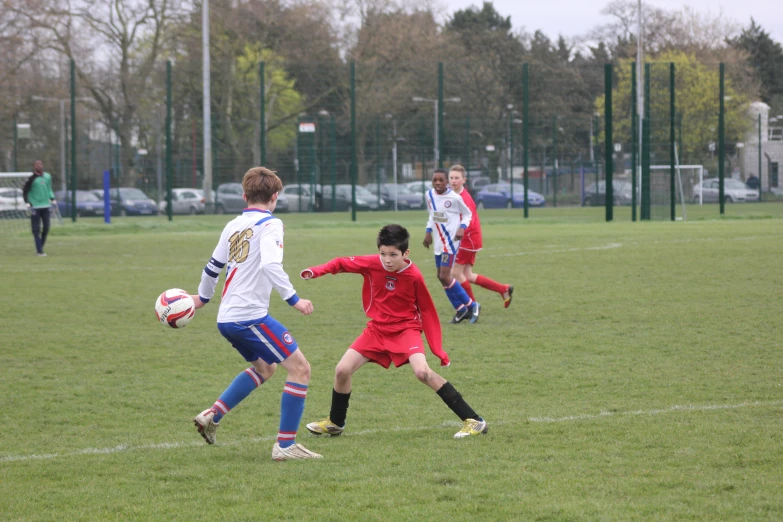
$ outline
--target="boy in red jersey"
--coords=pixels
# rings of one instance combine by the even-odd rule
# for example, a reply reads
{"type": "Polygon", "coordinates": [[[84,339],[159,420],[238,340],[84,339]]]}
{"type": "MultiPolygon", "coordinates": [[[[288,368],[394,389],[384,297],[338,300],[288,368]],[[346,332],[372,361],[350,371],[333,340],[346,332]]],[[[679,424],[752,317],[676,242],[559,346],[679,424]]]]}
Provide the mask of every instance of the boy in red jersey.
{"type": "Polygon", "coordinates": [[[470,283],[474,283],[482,287],[500,294],[504,301],[504,307],[508,308],[511,303],[514,287],[511,285],[499,283],[484,276],[473,273],[472,268],[475,262],[477,252],[482,249],[482,237],[480,221],[476,206],[472,197],[464,187],[466,176],[465,168],[460,165],[453,165],[449,172],[449,183],[453,191],[461,197],[472,213],[472,219],[463,236],[451,273],[464,289],[470,298],[475,300],[470,283]]]}
{"type": "Polygon", "coordinates": [[[488,432],[487,423],[467,403],[451,384],[431,369],[426,360],[421,334],[423,330],[433,354],[440,359],[442,367],[450,364],[448,356],[441,346],[441,330],[437,312],[420,271],[409,259],[409,233],[403,226],[393,224],[382,227],[377,238],[380,255],[373,255],[337,258],[325,264],[303,270],[300,277],[307,279],[344,272],[361,274],[364,279],[362,297],[365,313],[370,319],[364,331],[346,351],[336,368],[330,415],[325,419],[307,424],[307,429],[314,434],[340,435],[344,430],[349,400],[351,393],[352,375],[367,362],[373,362],[387,368],[393,363],[397,367],[409,363],[418,379],[435,391],[463,422],[463,427],[454,437],[461,438],[488,432]]]}

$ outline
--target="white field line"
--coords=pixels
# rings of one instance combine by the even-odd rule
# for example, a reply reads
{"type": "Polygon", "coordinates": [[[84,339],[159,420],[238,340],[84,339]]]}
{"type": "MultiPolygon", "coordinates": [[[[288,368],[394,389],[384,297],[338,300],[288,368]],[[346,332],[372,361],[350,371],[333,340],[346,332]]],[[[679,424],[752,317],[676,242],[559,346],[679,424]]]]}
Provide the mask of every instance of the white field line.
{"type": "MultiPolygon", "coordinates": [[[[651,416],[669,413],[682,412],[694,412],[728,410],[755,407],[771,407],[783,405],[783,399],[773,401],[756,401],[733,404],[681,405],[674,405],[667,408],[646,410],[615,412],[603,411],[597,414],[580,414],[561,417],[534,417],[506,420],[495,420],[489,419],[490,426],[513,424],[526,422],[535,423],[548,423],[573,422],[625,416],[651,416]]],[[[139,445],[135,446],[126,444],[104,448],[88,448],[72,452],[62,453],[15,455],[0,457],[0,463],[39,460],[48,460],[56,458],[89,455],[113,454],[129,451],[139,451],[162,450],[204,446],[204,441],[195,441],[139,445]]],[[[433,426],[400,427],[371,429],[346,433],[342,437],[359,437],[392,431],[397,432],[410,432],[431,430],[440,427],[458,427],[461,423],[454,421],[449,421],[433,426]]],[[[221,442],[219,446],[231,446],[274,441],[277,436],[265,436],[226,442],[221,442]]]]}

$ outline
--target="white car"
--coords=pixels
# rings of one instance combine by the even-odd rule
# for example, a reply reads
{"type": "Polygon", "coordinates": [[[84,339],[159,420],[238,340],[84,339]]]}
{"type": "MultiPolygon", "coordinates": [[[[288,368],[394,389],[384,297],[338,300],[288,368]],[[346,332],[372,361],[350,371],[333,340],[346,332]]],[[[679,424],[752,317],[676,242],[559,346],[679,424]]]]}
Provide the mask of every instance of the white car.
{"type": "MultiPolygon", "coordinates": [[[[724,202],[727,203],[758,201],[758,191],[747,188],[743,182],[732,178],[724,178],[724,202]]],[[[719,178],[709,178],[693,186],[693,203],[700,203],[700,201],[706,203],[719,201],[719,178]]]]}
{"type": "MultiPolygon", "coordinates": [[[[203,190],[199,189],[183,188],[172,189],[172,214],[199,214],[204,213],[205,205],[205,200],[203,190]]],[[[167,201],[164,193],[164,197],[159,206],[161,213],[167,213],[167,201]]]]}
{"type": "Polygon", "coordinates": [[[26,206],[23,197],[23,190],[17,187],[6,187],[4,188],[0,188],[0,215],[22,217],[26,214],[26,206]]]}

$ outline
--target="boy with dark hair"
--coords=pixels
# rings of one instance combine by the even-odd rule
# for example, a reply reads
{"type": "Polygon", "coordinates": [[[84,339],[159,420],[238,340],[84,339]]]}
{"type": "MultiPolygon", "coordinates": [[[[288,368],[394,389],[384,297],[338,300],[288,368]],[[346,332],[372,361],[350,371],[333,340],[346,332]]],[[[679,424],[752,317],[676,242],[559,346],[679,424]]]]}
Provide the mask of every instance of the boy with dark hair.
{"type": "Polygon", "coordinates": [[[310,366],[288,330],[268,314],[270,293],[273,287],[286,302],[304,315],[312,314],[313,306],[309,300],[299,298],[282,266],[283,252],[283,226],[281,221],[272,215],[283,183],[274,172],[263,167],[255,167],[246,173],[242,182],[247,208],[224,228],[217,246],[203,272],[198,295],[192,296],[197,308],[201,308],[213,297],[219,274],[225,266],[226,273],[217,320],[219,331],[252,366],[239,374],[213,405],[194,418],[195,427],[208,444],[213,444],[220,419],[273,375],[278,364],[289,372],[282,394],[280,423],[277,440],[273,447],[272,458],[278,461],[296,459],[321,458],[319,454],[310,451],[295,442],[304,407],[310,376],[310,366]]]}
{"type": "Polygon", "coordinates": [[[435,169],[432,178],[432,189],[428,190],[425,196],[429,213],[425,238],[422,244],[428,249],[434,242],[435,262],[438,277],[448,298],[457,313],[450,323],[458,323],[468,318],[470,323],[478,322],[480,310],[480,304],[472,299],[452,275],[452,268],[464,234],[472,219],[472,213],[461,197],[452,191],[448,184],[448,172],[444,169],[435,169]]]}
{"type": "Polygon", "coordinates": [[[484,288],[498,293],[504,299],[504,307],[507,308],[511,304],[514,287],[511,285],[499,283],[485,276],[477,274],[472,271],[478,251],[482,250],[482,235],[480,221],[475,202],[464,186],[466,179],[466,169],[460,165],[453,165],[450,169],[448,176],[449,183],[453,191],[461,197],[472,213],[471,221],[460,244],[451,273],[465,290],[471,299],[475,299],[472,291],[471,282],[484,288]]]}
{"type": "Polygon", "coordinates": [[[487,433],[487,423],[467,403],[451,384],[431,369],[426,360],[421,334],[423,330],[432,353],[441,360],[441,367],[450,365],[448,356],[441,346],[441,331],[437,313],[420,271],[409,259],[409,233],[403,226],[392,224],[382,228],[377,236],[378,255],[337,258],[325,264],[305,269],[301,273],[302,279],[312,279],[326,274],[357,273],[364,277],[362,296],[365,313],[370,319],[364,331],[346,351],[336,368],[330,415],[325,419],[307,424],[307,429],[314,434],[339,435],[343,432],[352,388],[352,375],[367,362],[373,362],[387,368],[392,364],[398,367],[409,363],[418,379],[433,389],[463,422],[463,427],[454,437],[460,438],[487,433]]]}

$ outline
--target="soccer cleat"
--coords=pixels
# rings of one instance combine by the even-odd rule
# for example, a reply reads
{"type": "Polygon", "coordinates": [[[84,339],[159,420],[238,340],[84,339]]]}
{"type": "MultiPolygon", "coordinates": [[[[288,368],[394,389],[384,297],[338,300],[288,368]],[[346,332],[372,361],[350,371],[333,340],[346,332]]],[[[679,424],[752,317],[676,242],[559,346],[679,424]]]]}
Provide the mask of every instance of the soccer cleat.
{"type": "Polygon", "coordinates": [[[333,436],[338,436],[343,433],[345,427],[340,427],[333,423],[328,417],[319,421],[307,424],[306,427],[312,434],[317,435],[327,434],[333,436]]]}
{"type": "Polygon", "coordinates": [[[464,307],[457,311],[455,315],[450,322],[451,324],[455,324],[460,322],[470,317],[471,313],[471,308],[464,307]]]}
{"type": "Polygon", "coordinates": [[[316,453],[309,450],[297,443],[285,448],[281,448],[277,442],[273,445],[272,455],[272,459],[276,461],[294,460],[301,459],[322,458],[322,455],[316,453]]]}
{"type": "Polygon", "coordinates": [[[477,302],[475,302],[471,313],[469,322],[472,324],[477,322],[479,318],[481,305],[477,302]]]}
{"type": "Polygon", "coordinates": [[[462,429],[454,435],[454,438],[463,438],[475,435],[486,434],[488,431],[488,426],[486,421],[482,419],[481,420],[471,419],[466,419],[463,423],[462,429]]]}
{"type": "Polygon", "coordinates": [[[210,408],[197,415],[194,419],[194,423],[198,431],[208,444],[214,444],[216,439],[216,431],[218,427],[218,423],[214,423],[213,419],[215,412],[210,408]]]}
{"type": "Polygon", "coordinates": [[[41,257],[46,257],[46,254],[44,252],[40,252],[36,254],[36,256],[41,257]]]}
{"type": "Polygon", "coordinates": [[[502,296],[504,300],[504,308],[508,308],[510,306],[514,289],[515,288],[511,285],[507,285],[506,290],[502,295],[502,296]]]}

